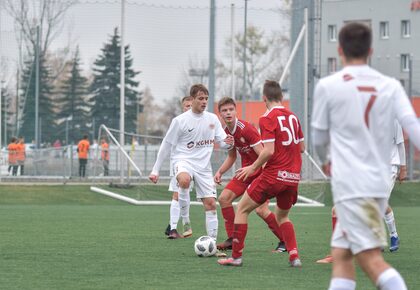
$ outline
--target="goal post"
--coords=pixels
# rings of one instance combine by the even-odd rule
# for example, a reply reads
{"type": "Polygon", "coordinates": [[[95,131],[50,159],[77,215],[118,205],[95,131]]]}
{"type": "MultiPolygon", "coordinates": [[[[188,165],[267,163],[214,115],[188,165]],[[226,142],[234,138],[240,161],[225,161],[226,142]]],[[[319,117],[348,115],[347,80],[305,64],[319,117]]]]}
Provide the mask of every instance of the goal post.
{"type": "MultiPolygon", "coordinates": [[[[168,191],[168,187],[170,179],[169,160],[165,160],[162,166],[158,186],[148,181],[147,175],[151,170],[163,138],[154,136],[142,135],[124,132],[124,139],[127,144],[121,145],[116,137],[120,135],[120,131],[101,125],[99,130],[98,137],[99,144],[95,149],[92,165],[93,169],[92,183],[90,188],[93,192],[134,205],[170,205],[172,193],[168,191]],[[104,149],[102,142],[108,143],[108,154],[104,149]]],[[[324,206],[324,199],[328,186],[328,180],[312,157],[306,151],[302,156],[302,167],[297,206],[316,207],[324,206]]],[[[217,169],[223,162],[228,154],[225,150],[215,149],[211,159],[213,169],[217,169]]],[[[224,185],[235,175],[232,169],[224,174],[224,185]]],[[[201,205],[200,201],[191,201],[191,205],[201,205]]],[[[191,192],[192,200],[195,193],[191,192]]],[[[219,193],[223,188],[218,188],[219,193]]],[[[237,169],[240,161],[236,165],[237,169]]],[[[270,206],[276,204],[272,202],[270,206]]]]}

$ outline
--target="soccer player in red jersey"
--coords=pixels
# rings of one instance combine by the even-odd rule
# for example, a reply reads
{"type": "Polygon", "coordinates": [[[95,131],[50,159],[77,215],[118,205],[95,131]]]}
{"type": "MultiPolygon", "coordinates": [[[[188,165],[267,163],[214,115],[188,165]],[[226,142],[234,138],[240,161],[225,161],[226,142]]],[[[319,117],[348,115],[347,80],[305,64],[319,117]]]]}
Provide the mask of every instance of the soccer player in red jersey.
{"type": "MultiPolygon", "coordinates": [[[[218,103],[218,107],[219,113],[226,125],[224,129],[226,133],[234,137],[234,148],[229,150],[227,158],[217,171],[214,177],[215,182],[220,184],[222,175],[233,166],[237,158],[237,152],[240,154],[242,167],[251,165],[258,157],[263,148],[260,135],[255,127],[249,123],[245,121],[237,119],[236,114],[236,103],[231,97],[224,97],[218,103]]],[[[246,189],[257,176],[261,173],[261,168],[245,180],[240,180],[235,177],[229,182],[222,192],[218,199],[225,223],[225,228],[228,238],[227,240],[217,245],[218,250],[223,250],[232,249],[233,232],[235,215],[234,209],[231,203],[237,198],[243,195],[246,189]]],[[[256,209],[256,213],[265,221],[274,234],[278,237],[280,242],[275,251],[285,250],[280,234],[279,226],[275,216],[269,209],[268,200],[256,209]]]]}
{"type": "Polygon", "coordinates": [[[290,209],[296,201],[302,161],[301,154],[304,150],[303,135],[298,118],[282,105],[282,92],[279,84],[274,81],[266,81],[263,90],[263,99],[266,104],[268,111],[261,117],[259,122],[262,140],[264,147],[256,160],[250,165],[238,170],[236,176],[239,180],[245,180],[266,164],[261,173],[251,184],[239,202],[234,223],[232,257],[218,260],[218,264],[229,266],[241,266],[245,239],[248,227],[247,222],[249,214],[268,199],[275,197],[277,201],[276,213],[281,235],[284,239],[289,256],[289,262],[292,267],[302,267],[298,252],[294,227],[288,216],[290,209]]]}

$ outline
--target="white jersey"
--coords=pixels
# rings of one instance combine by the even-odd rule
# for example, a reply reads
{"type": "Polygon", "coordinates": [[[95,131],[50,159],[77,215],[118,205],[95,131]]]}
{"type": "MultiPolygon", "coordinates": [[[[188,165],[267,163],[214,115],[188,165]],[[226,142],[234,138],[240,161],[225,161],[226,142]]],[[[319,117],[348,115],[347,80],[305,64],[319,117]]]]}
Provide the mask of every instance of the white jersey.
{"type": "Polygon", "coordinates": [[[316,86],[314,96],[314,105],[311,126],[319,130],[328,130],[330,135],[331,152],[332,186],[335,202],[353,198],[368,197],[386,197],[390,186],[390,177],[389,179],[391,150],[394,131],[394,119],[401,120],[405,117],[414,113],[407,96],[400,83],[396,80],[381,74],[367,65],[347,66],[340,71],[330,76],[321,79],[316,86]]]}
{"type": "Polygon", "coordinates": [[[189,163],[198,168],[207,169],[211,168],[210,159],[213,151],[214,143],[223,141],[227,136],[218,118],[215,114],[205,111],[201,114],[196,114],[189,110],[173,119],[166,135],[164,139],[172,145],[171,160],[171,164],[181,160],[189,163]]]}
{"type": "Polygon", "coordinates": [[[402,164],[400,158],[398,147],[399,144],[404,143],[404,138],[401,126],[399,124],[395,119],[394,124],[394,133],[392,145],[391,158],[391,165],[395,165],[399,166],[402,164]]]}

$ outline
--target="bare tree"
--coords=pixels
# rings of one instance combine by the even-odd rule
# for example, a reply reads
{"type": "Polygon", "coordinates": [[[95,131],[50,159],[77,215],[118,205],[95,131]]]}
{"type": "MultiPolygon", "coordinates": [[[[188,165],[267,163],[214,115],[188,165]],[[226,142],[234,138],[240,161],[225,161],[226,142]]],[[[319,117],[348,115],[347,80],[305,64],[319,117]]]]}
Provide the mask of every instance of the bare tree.
{"type": "Polygon", "coordinates": [[[77,2],[74,0],[65,1],[53,0],[6,0],[4,6],[9,15],[14,19],[16,30],[21,34],[27,50],[30,54],[34,52],[36,45],[36,29],[39,25],[40,33],[40,50],[41,54],[45,53],[54,39],[62,30],[64,22],[64,13],[77,2]]]}
{"type": "MultiPolygon", "coordinates": [[[[246,45],[247,50],[246,59],[244,53],[245,40],[243,34],[239,33],[235,36],[235,48],[237,60],[240,66],[234,71],[238,79],[235,90],[239,92],[243,95],[254,97],[260,95],[260,86],[265,79],[279,79],[286,60],[289,47],[289,38],[283,33],[279,31],[275,31],[270,35],[266,37],[264,31],[254,26],[249,26],[248,29],[246,45]],[[247,72],[246,79],[246,90],[244,93],[242,87],[243,71],[242,64],[245,58],[247,72]]],[[[226,43],[227,47],[230,47],[231,43],[230,38],[226,43]]],[[[225,77],[229,77],[228,70],[225,70],[225,77]]]]}

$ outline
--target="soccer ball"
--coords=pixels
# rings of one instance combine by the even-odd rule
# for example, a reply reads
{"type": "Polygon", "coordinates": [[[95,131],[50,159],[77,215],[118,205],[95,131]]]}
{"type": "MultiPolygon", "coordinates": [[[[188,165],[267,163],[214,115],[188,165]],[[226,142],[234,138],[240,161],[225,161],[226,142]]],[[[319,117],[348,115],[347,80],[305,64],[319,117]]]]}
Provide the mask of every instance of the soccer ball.
{"type": "Polygon", "coordinates": [[[217,250],[216,244],[215,240],[211,237],[207,236],[202,236],[196,240],[194,244],[194,249],[196,254],[201,257],[209,257],[215,255],[217,250]]]}

